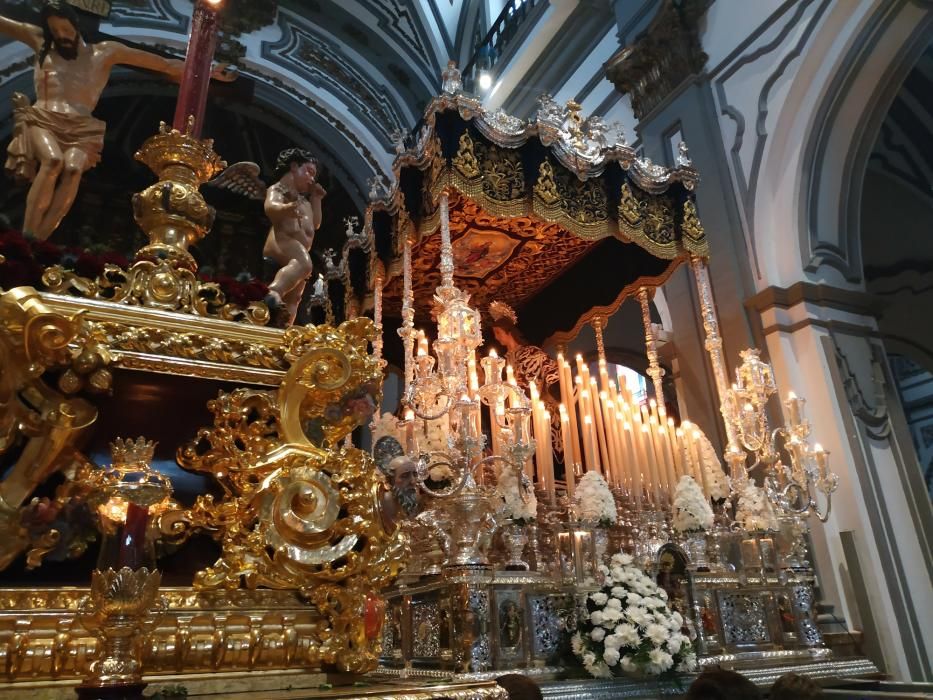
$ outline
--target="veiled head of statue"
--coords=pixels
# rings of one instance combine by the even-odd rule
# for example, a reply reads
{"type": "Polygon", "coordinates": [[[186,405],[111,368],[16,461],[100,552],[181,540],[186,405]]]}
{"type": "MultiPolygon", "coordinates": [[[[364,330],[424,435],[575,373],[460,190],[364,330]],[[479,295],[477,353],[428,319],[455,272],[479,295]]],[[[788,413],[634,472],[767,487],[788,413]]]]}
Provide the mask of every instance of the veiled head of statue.
{"type": "Polygon", "coordinates": [[[507,349],[513,344],[524,345],[528,344],[527,340],[518,328],[517,324],[518,320],[516,312],[508,305],[502,302],[495,301],[490,304],[488,311],[492,322],[491,327],[495,339],[507,349]]]}
{"type": "Polygon", "coordinates": [[[74,8],[64,0],[47,0],[41,11],[42,28],[45,42],[42,54],[43,59],[52,48],[65,59],[74,60],[77,56],[81,35],[78,16],[74,8]]]}

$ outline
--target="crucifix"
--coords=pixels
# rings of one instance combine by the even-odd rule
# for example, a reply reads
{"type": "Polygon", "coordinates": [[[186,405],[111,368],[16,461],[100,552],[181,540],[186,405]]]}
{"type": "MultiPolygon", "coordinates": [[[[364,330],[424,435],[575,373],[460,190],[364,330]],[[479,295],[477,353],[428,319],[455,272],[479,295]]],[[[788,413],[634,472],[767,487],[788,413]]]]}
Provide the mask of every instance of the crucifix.
{"type": "Polygon", "coordinates": [[[23,232],[41,240],[47,239],[59,225],[74,203],[83,174],[99,162],[104,142],[105,124],[92,115],[115,65],[126,65],[155,71],[182,82],[174,126],[182,130],[189,116],[195,116],[195,129],[200,131],[209,79],[232,80],[235,74],[219,66],[212,70],[211,65],[216,40],[217,10],[223,0],[199,0],[195,9],[186,62],[174,60],[115,41],[87,42],[82,36],[77,11],[65,0],[44,0],[37,25],[16,21],[0,15],[0,33],[26,44],[35,52],[34,82],[36,98],[32,104],[25,95],[14,93],[14,129],[5,166],[15,178],[31,183],[26,202],[23,232]]]}

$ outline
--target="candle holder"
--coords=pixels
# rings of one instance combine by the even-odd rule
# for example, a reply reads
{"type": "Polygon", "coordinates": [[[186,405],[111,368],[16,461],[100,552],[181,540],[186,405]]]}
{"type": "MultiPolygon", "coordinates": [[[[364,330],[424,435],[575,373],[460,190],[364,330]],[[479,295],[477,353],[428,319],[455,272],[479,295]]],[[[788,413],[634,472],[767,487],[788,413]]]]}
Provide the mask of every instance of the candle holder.
{"type": "Polygon", "coordinates": [[[136,440],[117,439],[111,444],[112,464],[101,476],[102,487],[90,503],[97,508],[101,523],[101,545],[97,568],[92,574],[90,594],[80,602],[77,618],[87,630],[98,637],[100,653],[90,666],[90,674],[76,690],[79,698],[141,698],[144,687],[140,657],[141,641],[157,622],[164,603],[158,594],[161,578],[156,566],[154,544],[149,534],[150,518],[170,505],[171,482],[150,467],[156,444],[141,437],[136,440]]]}
{"type": "Polygon", "coordinates": [[[757,349],[747,349],[740,354],[743,361],[736,371],[737,382],[728,393],[728,398],[724,405],[724,414],[731,423],[743,447],[754,455],[755,461],[751,469],[761,466],[765,468],[764,486],[770,500],[785,512],[805,515],[813,511],[822,523],[828,519],[832,503],[832,494],[838,486],[838,477],[828,469],[829,453],[818,444],[809,445],[810,425],[804,416],[804,400],[791,392],[783,406],[788,423],[771,431],[765,405],[777,391],[770,366],[761,360],[757,349]],[[788,463],[784,463],[781,455],[786,455],[788,463]]]}

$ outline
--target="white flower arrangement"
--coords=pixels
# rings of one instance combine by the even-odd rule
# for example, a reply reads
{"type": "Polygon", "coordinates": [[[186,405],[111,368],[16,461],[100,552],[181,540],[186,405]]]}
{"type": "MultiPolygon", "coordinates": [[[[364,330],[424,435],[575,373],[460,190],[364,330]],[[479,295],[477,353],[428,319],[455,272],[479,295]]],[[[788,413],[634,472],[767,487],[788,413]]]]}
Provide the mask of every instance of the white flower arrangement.
{"type": "Polygon", "coordinates": [[[401,439],[398,420],[391,412],[384,412],[380,417],[377,413],[373,418],[372,425],[372,437],[374,445],[381,437],[393,437],[404,445],[404,441],[401,439]]]}
{"type": "Polygon", "coordinates": [[[750,478],[740,489],[736,514],[736,520],[743,529],[750,532],[770,530],[774,531],[778,530],[777,520],[766,493],[753,482],[750,478]]]}
{"type": "Polygon", "coordinates": [[[415,431],[418,431],[419,447],[422,452],[440,452],[447,453],[451,451],[448,444],[449,428],[449,423],[448,416],[445,415],[436,420],[419,421],[415,431]]]}
{"type": "Polygon", "coordinates": [[[593,471],[589,471],[581,479],[577,486],[574,498],[574,509],[581,521],[606,527],[617,522],[617,513],[615,499],[606,481],[600,473],[593,471]]]}
{"type": "Polygon", "coordinates": [[[448,464],[442,463],[430,467],[428,471],[428,477],[431,481],[439,483],[452,481],[454,477],[454,472],[448,464]]]}
{"type": "Polygon", "coordinates": [[[586,604],[588,615],[581,618],[577,631],[571,639],[572,649],[590,674],[598,678],[607,678],[620,673],[658,676],[669,671],[690,672],[696,669],[696,656],[689,638],[681,632],[685,622],[679,613],[671,611],[667,604],[667,593],[642,571],[632,565],[633,559],[630,555],[617,554],[612,557],[611,567],[601,566],[600,571],[605,577],[606,583],[600,591],[589,594],[586,604]]]}
{"type": "Polygon", "coordinates": [[[519,475],[511,468],[505,467],[500,470],[497,481],[496,493],[502,503],[502,513],[508,518],[515,522],[522,524],[528,524],[535,521],[537,514],[537,500],[532,489],[522,489],[519,475]]]}
{"type": "Polygon", "coordinates": [[[727,499],[731,494],[731,480],[725,472],[721,460],[706,435],[701,432],[698,441],[700,462],[706,478],[706,485],[709,490],[709,497],[715,501],[721,501],[727,499]]]}
{"type": "Polygon", "coordinates": [[[713,512],[708,501],[704,495],[701,488],[691,476],[685,474],[678,483],[674,494],[672,526],[679,533],[689,532],[706,531],[712,526],[714,518],[713,512]]]}

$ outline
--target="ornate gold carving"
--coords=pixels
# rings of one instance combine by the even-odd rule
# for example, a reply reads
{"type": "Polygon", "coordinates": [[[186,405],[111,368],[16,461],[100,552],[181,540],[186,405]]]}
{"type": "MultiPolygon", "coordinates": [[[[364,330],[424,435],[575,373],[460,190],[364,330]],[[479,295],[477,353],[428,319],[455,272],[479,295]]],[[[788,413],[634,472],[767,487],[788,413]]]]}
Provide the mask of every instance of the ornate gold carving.
{"type": "Polygon", "coordinates": [[[86,341],[79,316],[65,316],[50,309],[32,288],[22,287],[0,294],[0,454],[6,453],[15,445],[23,444],[18,457],[6,470],[0,483],[0,525],[6,535],[0,543],[0,569],[5,568],[33,540],[32,561],[39,562],[43,552],[56,545],[55,536],[42,531],[30,533],[22,522],[21,506],[38,485],[58,469],[69,466],[75,460],[74,441],[97,417],[97,410],[83,399],[67,397],[43,381],[44,372],[54,369],[68,370],[74,378],[65,388],[80,389],[87,372],[105,386],[110,375],[99,365],[106,361],[86,341]]]}
{"type": "Polygon", "coordinates": [[[227,165],[213,150],[213,140],[200,140],[190,136],[190,126],[183,134],[162,122],[158,134],[146,141],[136,154],[136,159],[145,164],[159,177],[159,181],[133,198],[134,218],[150,239],[150,244],[140,251],[137,260],[166,258],[174,264],[196,271],[196,264],[187,249],[207,234],[213,222],[214,212],[205,202],[197,188],[219,173],[227,165]]]}
{"type": "MultiPolygon", "coordinates": [[[[224,590],[199,592],[189,588],[167,588],[160,592],[166,608],[153,628],[141,631],[138,641],[147,675],[246,670],[265,668],[302,668],[306,666],[305,651],[319,644],[328,627],[322,616],[292,591],[259,590],[224,590]]],[[[0,666],[11,680],[79,678],[87,674],[90,661],[99,656],[100,642],[77,623],[76,616],[89,593],[88,589],[62,588],[0,589],[0,666]]]]}
{"type": "Polygon", "coordinates": [[[136,154],[136,158],[150,167],[160,180],[133,197],[134,217],[149,238],[149,243],[138,252],[134,263],[126,271],[115,265],[106,265],[103,273],[94,280],[85,278],[56,266],[46,269],[42,281],[52,292],[76,294],[83,297],[213,317],[263,326],[269,321],[269,311],[264,303],[254,302],[243,308],[227,303],[217,284],[199,282],[195,275],[197,265],[187,248],[206,235],[213,223],[214,211],[206,203],[198,190],[199,186],[218,173],[226,165],[213,150],[211,140],[199,140],[186,133],[171,129],[162,123],[158,134],[149,139],[136,154]]]}
{"type": "Polygon", "coordinates": [[[618,211],[619,227],[622,234],[657,257],[668,259],[675,259],[684,254],[686,238],[679,242],[677,238],[674,203],[672,197],[667,194],[649,194],[637,189],[633,189],[627,181],[621,186],[618,211]]]}
{"type": "Polygon", "coordinates": [[[92,336],[108,346],[112,351],[129,351],[233,365],[264,368],[285,371],[288,366],[284,347],[264,345],[236,339],[225,339],[203,333],[181,333],[154,327],[134,327],[114,322],[89,323],[92,336]]]}
{"type": "Polygon", "coordinates": [[[691,199],[687,199],[684,203],[683,216],[681,227],[684,234],[683,245],[690,252],[705,257],[709,255],[708,245],[704,229],[697,213],[695,202],[691,199]]]}
{"type": "Polygon", "coordinates": [[[84,684],[97,687],[138,684],[143,680],[138,635],[154,627],[164,603],[157,594],[162,575],[157,571],[124,567],[119,570],[109,569],[92,573],[90,594],[79,605],[78,620],[98,637],[100,653],[90,666],[90,676],[84,684]]]}
{"type": "Polygon", "coordinates": [[[479,165],[474,150],[474,143],[468,132],[464,132],[460,137],[458,150],[452,161],[455,168],[465,177],[473,180],[481,175],[479,165]]]}
{"type": "Polygon", "coordinates": [[[219,481],[227,495],[217,503],[212,496],[201,496],[188,511],[163,513],[159,527],[168,539],[182,540],[195,528],[210,531],[222,545],[223,555],[214,566],[198,573],[194,586],[202,590],[264,587],[299,590],[327,618],[328,632],[306,650],[308,664],[335,663],[345,670],[362,671],[375,666],[378,641],[365,638],[363,620],[364,598],[394,578],[403,562],[407,543],[404,534],[385,532],[377,507],[378,476],[369,454],[354,448],[333,449],[351,430],[368,421],[381,396],[381,373],[378,360],[367,353],[375,328],[370,320],[358,317],[335,328],[325,326],[288,329],[284,338],[291,366],[278,392],[238,389],[208,403],[215,417],[214,428],[201,430],[197,438],[179,451],[178,460],[185,468],[209,474],[219,481]]]}
{"type": "Polygon", "coordinates": [[[551,206],[559,203],[560,197],[555,180],[553,166],[546,158],[539,167],[539,176],[534,188],[534,194],[547,206],[551,206]]]}
{"type": "Polygon", "coordinates": [[[524,208],[524,202],[526,194],[524,171],[520,153],[516,150],[503,148],[490,143],[479,143],[476,148],[481,164],[481,170],[483,178],[483,191],[486,196],[503,204],[509,203],[520,211],[524,208]]]}
{"type": "MultiPolygon", "coordinates": [[[[177,375],[202,377],[248,384],[279,385],[289,364],[286,354],[283,330],[242,324],[231,324],[215,318],[193,316],[138,306],[125,306],[98,300],[83,300],[70,296],[43,293],[40,298],[53,310],[65,316],[81,312],[82,326],[87,336],[87,344],[103,353],[112,367],[171,373],[177,375]]],[[[93,372],[84,378],[87,382],[95,377],[93,372]]]]}
{"type": "Polygon", "coordinates": [[[640,228],[642,223],[642,203],[637,199],[633,193],[630,185],[626,181],[621,188],[620,195],[619,216],[629,227],[636,228],[640,228]]]}
{"type": "Polygon", "coordinates": [[[269,310],[263,302],[252,302],[245,308],[227,303],[217,283],[201,283],[190,269],[176,266],[168,260],[140,260],[126,270],[111,264],[106,265],[103,273],[95,280],[82,277],[57,265],[48,268],[43,272],[42,282],[51,292],[63,294],[74,293],[87,298],[95,298],[122,304],[148,307],[215,317],[225,320],[264,325],[269,321],[269,310]]]}

